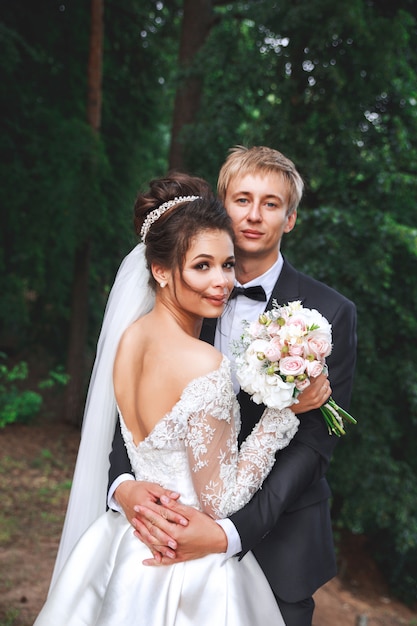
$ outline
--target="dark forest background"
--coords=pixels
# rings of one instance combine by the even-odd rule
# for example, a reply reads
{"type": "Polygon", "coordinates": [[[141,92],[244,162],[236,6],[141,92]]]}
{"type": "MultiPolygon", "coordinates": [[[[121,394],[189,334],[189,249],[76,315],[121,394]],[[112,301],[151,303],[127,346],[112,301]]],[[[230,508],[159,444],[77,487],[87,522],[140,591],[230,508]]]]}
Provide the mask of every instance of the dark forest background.
{"type": "Polygon", "coordinates": [[[374,556],[389,579],[393,592],[410,603],[417,598],[417,255],[417,10],[414,0],[302,0],[227,2],[219,0],[89,0],[0,0],[1,214],[0,259],[0,423],[22,418],[23,413],[5,417],[17,366],[28,361],[30,377],[17,383],[20,394],[47,371],[69,373],[69,382],[60,390],[62,411],[55,418],[80,424],[85,393],[106,298],[120,260],[135,242],[132,211],[137,190],[172,167],[200,175],[215,185],[219,168],[232,145],[267,145],[279,149],[294,161],[308,185],[295,230],[282,249],[295,266],[336,288],[356,303],[358,311],[358,363],[351,410],[359,422],[338,445],[329,475],[334,494],[332,514],[336,528],[367,535],[374,556]]]}

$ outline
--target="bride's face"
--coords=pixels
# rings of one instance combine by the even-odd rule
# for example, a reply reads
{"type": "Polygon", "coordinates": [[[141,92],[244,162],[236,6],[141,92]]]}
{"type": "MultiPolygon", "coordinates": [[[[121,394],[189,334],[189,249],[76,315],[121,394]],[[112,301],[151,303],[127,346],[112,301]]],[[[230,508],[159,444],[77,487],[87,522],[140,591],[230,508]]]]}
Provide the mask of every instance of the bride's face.
{"type": "Polygon", "coordinates": [[[195,236],[186,254],[182,270],[175,272],[174,286],[176,299],[182,308],[186,311],[200,317],[219,317],[223,311],[234,284],[235,274],[234,270],[235,262],[233,243],[228,233],[224,231],[215,230],[211,231],[203,231],[195,236]]]}

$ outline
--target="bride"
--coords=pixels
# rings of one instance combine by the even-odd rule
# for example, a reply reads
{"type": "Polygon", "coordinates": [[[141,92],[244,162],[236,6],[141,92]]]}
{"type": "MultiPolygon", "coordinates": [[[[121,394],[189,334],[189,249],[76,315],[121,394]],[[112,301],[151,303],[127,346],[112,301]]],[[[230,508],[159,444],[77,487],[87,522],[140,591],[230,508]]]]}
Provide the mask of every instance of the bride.
{"type": "Polygon", "coordinates": [[[261,485],[273,465],[275,452],[287,445],[296,432],[299,421],[290,409],[279,411],[267,408],[254,430],[238,451],[239,410],[232,386],[229,360],[212,346],[198,339],[203,318],[220,316],[234,284],[233,228],[221,203],[212,196],[204,180],[179,174],[151,182],[149,192],[139,195],[136,207],[142,217],[141,242],[126,258],[120,267],[107,304],[85,411],[83,429],[69,505],[49,596],[34,626],[140,626],[279,626],[284,624],[271,589],[251,552],[240,561],[217,554],[171,566],[148,568],[141,562],[150,555],[148,548],[134,537],[132,527],[124,516],[109,510],[105,513],[108,456],[117,414],[136,480],[155,482],[182,495],[180,500],[218,519],[240,509],[261,485]]]}

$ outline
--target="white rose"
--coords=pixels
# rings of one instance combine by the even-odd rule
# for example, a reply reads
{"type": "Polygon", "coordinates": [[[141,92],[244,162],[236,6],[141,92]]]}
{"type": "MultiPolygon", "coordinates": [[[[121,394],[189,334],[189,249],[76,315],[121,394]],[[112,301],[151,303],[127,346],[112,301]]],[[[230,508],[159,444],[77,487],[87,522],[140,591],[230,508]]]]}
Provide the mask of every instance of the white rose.
{"type": "Polygon", "coordinates": [[[264,387],[263,398],[263,403],[267,406],[271,408],[283,409],[291,405],[294,401],[293,395],[294,389],[294,383],[285,383],[279,375],[268,376],[267,383],[264,387]]]}

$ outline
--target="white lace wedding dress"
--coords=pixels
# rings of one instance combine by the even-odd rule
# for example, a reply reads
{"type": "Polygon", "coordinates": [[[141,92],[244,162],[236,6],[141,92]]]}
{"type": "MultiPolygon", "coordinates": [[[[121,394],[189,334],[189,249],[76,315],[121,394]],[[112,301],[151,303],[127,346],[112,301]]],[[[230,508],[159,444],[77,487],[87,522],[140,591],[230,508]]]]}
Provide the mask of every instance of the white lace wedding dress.
{"type": "MultiPolygon", "coordinates": [[[[36,621],[36,626],[284,626],[283,621],[270,588],[253,555],[249,553],[240,561],[233,557],[226,560],[222,554],[215,554],[196,560],[170,566],[146,567],[141,562],[151,554],[133,534],[132,528],[123,515],[108,510],[89,527],[73,550],[36,621]]],[[[297,430],[298,420],[288,408],[279,412],[267,411],[251,435],[238,452],[236,432],[239,422],[238,405],[233,391],[228,360],[224,357],[217,371],[191,381],[172,410],[158,422],[147,438],[136,446],[121,417],[122,432],[136,479],[155,482],[180,493],[182,502],[202,510],[216,518],[224,517],[243,506],[259,487],[273,465],[275,450],[285,447],[297,430]]]]}

